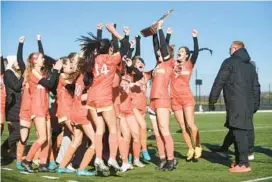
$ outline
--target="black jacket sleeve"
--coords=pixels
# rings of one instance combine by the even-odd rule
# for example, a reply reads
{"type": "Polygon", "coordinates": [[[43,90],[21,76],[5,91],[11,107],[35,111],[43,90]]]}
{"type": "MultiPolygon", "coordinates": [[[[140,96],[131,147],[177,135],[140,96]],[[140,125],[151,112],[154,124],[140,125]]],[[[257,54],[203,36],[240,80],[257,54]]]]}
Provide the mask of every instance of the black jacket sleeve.
{"type": "Polygon", "coordinates": [[[199,53],[199,48],[198,41],[197,37],[193,37],[194,47],[194,51],[191,57],[191,60],[192,64],[195,64],[199,53]]]}
{"type": "Polygon", "coordinates": [[[129,51],[130,45],[129,40],[128,39],[124,37],[120,42],[121,42],[120,53],[122,58],[124,55],[127,55],[129,51]]]}
{"type": "Polygon", "coordinates": [[[16,76],[13,72],[14,71],[8,70],[4,73],[4,82],[6,87],[8,87],[17,92],[20,92],[22,88],[22,84],[24,79],[22,76],[19,80],[16,76]]]}
{"type": "Polygon", "coordinates": [[[73,96],[74,95],[75,87],[75,83],[70,83],[72,84],[67,84],[65,87],[65,88],[68,92],[69,94],[73,96]]]}
{"type": "MultiPolygon", "coordinates": [[[[119,51],[119,46],[117,37],[112,34],[112,38],[113,52],[115,53],[119,51]]],[[[115,23],[114,26],[115,30],[117,26],[115,23]]]]}
{"type": "Polygon", "coordinates": [[[134,50],[134,48],[129,48],[129,51],[127,57],[131,59],[132,59],[132,55],[134,50]]]}
{"type": "Polygon", "coordinates": [[[211,104],[215,104],[220,95],[221,91],[225,85],[228,80],[232,69],[231,65],[231,61],[228,59],[226,59],[222,64],[220,69],[214,82],[210,93],[209,99],[209,103],[211,104]]]}
{"type": "Polygon", "coordinates": [[[141,38],[142,37],[138,36],[136,38],[136,49],[134,57],[136,56],[140,56],[141,55],[140,50],[140,42],[141,38]]]}
{"type": "Polygon", "coordinates": [[[155,34],[153,36],[153,43],[154,53],[157,60],[157,52],[159,49],[159,43],[158,36],[159,35],[155,34]]]}
{"type": "Polygon", "coordinates": [[[260,104],[260,93],[261,93],[260,89],[260,85],[258,79],[258,75],[259,74],[255,73],[253,85],[254,102],[254,113],[257,112],[258,108],[259,110],[260,104]]]}
{"type": "Polygon", "coordinates": [[[160,48],[161,54],[163,58],[164,61],[168,61],[170,59],[170,55],[168,51],[168,44],[166,42],[163,30],[161,29],[159,29],[160,44],[160,48]]]}
{"type": "Polygon", "coordinates": [[[98,40],[102,40],[102,29],[97,29],[97,36],[98,40]]]}
{"type": "Polygon", "coordinates": [[[18,65],[22,73],[23,74],[26,68],[23,58],[23,43],[19,43],[18,47],[17,56],[18,65]]]}
{"type": "Polygon", "coordinates": [[[167,33],[166,38],[166,42],[169,46],[171,35],[172,34],[167,33]]]}
{"type": "Polygon", "coordinates": [[[44,56],[44,51],[41,40],[38,40],[38,46],[39,52],[43,54],[44,56]]]}
{"type": "Polygon", "coordinates": [[[5,71],[4,59],[3,56],[1,56],[1,76],[5,71]]]}
{"type": "Polygon", "coordinates": [[[50,79],[46,78],[42,78],[39,82],[39,84],[43,86],[44,87],[51,89],[53,88],[57,79],[58,75],[58,70],[54,69],[52,72],[51,78],[50,79]]]}

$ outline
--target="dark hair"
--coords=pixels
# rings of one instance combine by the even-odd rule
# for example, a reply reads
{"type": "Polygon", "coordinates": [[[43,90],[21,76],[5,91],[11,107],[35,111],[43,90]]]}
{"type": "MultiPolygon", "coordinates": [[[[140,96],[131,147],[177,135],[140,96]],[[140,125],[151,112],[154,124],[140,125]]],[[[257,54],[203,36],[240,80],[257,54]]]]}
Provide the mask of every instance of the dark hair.
{"type": "Polygon", "coordinates": [[[109,54],[109,50],[111,46],[112,48],[112,42],[108,39],[102,39],[100,43],[100,46],[98,52],[100,54],[109,54]]]}
{"type": "Polygon", "coordinates": [[[135,56],[133,59],[133,65],[135,65],[136,61],[137,60],[141,61],[145,66],[145,61],[143,60],[144,59],[139,56],[135,56]]]}
{"type": "Polygon", "coordinates": [[[188,55],[187,59],[186,57],[186,62],[190,57],[190,52],[189,48],[185,46],[182,46],[178,49],[181,50],[179,49],[184,48],[185,49],[186,55],[188,55]]]}
{"type": "Polygon", "coordinates": [[[70,60],[78,53],[74,52],[71,52],[68,56],[68,57],[70,60]]]}
{"type": "Polygon", "coordinates": [[[44,66],[42,70],[43,72],[47,74],[52,70],[53,66],[56,62],[56,60],[51,57],[47,55],[44,55],[44,60],[45,60],[44,62],[44,66]]]}
{"type": "Polygon", "coordinates": [[[89,37],[87,36],[82,36],[76,40],[81,42],[81,51],[83,51],[83,56],[86,64],[85,67],[84,82],[85,86],[90,86],[92,83],[94,77],[93,72],[94,67],[95,63],[95,59],[97,55],[101,54],[101,51],[105,54],[109,52],[109,50],[106,50],[106,47],[110,48],[109,47],[110,41],[106,39],[104,39],[100,40],[91,33],[88,33],[89,37]]]}

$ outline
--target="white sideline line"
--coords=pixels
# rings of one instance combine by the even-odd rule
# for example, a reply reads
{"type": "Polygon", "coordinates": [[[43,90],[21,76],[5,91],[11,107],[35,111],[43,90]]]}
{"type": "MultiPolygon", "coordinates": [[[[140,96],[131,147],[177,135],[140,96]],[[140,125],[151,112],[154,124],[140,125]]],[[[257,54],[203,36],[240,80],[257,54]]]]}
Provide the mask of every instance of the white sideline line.
{"type": "Polygon", "coordinates": [[[26,175],[32,174],[25,171],[22,171],[19,173],[24,174],[28,174],[26,175]]]}
{"type": "MultiPolygon", "coordinates": [[[[225,111],[211,111],[207,112],[203,111],[203,112],[196,111],[195,114],[223,114],[227,112],[225,111]]],[[[257,113],[271,113],[272,111],[272,110],[261,110],[257,111],[257,113]]]]}
{"type": "Polygon", "coordinates": [[[267,176],[269,177],[260,178],[252,180],[244,181],[242,182],[253,182],[264,181],[270,179],[272,179],[272,176],[267,176]]]}
{"type": "Polygon", "coordinates": [[[59,179],[59,177],[51,176],[42,176],[43,178],[52,179],[59,179]]]}
{"type": "MultiPolygon", "coordinates": [[[[228,129],[227,129],[220,129],[216,130],[201,130],[198,132],[203,133],[215,132],[228,131],[228,129]]],[[[254,129],[261,129],[268,128],[272,128],[272,126],[265,126],[263,127],[254,127],[254,129]]],[[[180,133],[170,133],[175,135],[176,134],[182,134],[180,133]]]]}
{"type": "Polygon", "coordinates": [[[9,171],[12,171],[14,169],[8,168],[1,168],[1,169],[9,171]]]}
{"type": "Polygon", "coordinates": [[[79,181],[71,180],[67,180],[67,182],[77,182],[79,181]]]}

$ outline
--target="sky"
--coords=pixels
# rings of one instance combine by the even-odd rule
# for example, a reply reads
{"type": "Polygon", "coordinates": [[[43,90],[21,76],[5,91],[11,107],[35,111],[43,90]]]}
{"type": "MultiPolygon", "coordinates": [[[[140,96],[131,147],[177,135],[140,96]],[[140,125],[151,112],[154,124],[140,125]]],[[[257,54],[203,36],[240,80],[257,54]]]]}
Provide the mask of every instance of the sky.
{"type": "MultiPolygon", "coordinates": [[[[174,10],[171,16],[165,20],[164,31],[169,27],[173,27],[173,33],[170,42],[176,45],[176,49],[181,46],[187,46],[193,50],[193,42],[191,33],[192,29],[197,29],[199,34],[198,37],[200,48],[207,47],[214,50],[212,57],[207,51],[200,52],[191,80],[191,89],[195,94],[195,88],[196,70],[199,79],[203,79],[203,84],[201,87],[201,95],[208,95],[221,64],[229,55],[229,48],[232,41],[237,40],[243,41],[252,59],[258,67],[259,79],[262,91],[268,91],[270,83],[272,91],[272,62],[271,58],[272,38],[272,25],[271,21],[272,17],[272,2],[188,2],[184,1],[176,2],[108,2],[37,2],[1,2],[1,52],[5,57],[8,55],[16,55],[19,37],[23,35],[26,37],[24,46],[23,55],[25,60],[30,53],[38,50],[36,39],[36,34],[41,34],[43,46],[46,54],[57,59],[63,56],[67,56],[71,52],[80,52],[79,42],[74,41],[81,35],[86,35],[88,31],[96,34],[96,25],[101,22],[104,23],[116,23],[118,32],[123,33],[122,26],[129,26],[131,31],[130,36],[131,41],[144,28],[148,27],[170,9],[174,10]]],[[[155,65],[155,58],[152,45],[152,35],[151,37],[141,38],[141,55],[146,63],[146,71],[151,70],[155,65]]],[[[103,31],[103,37],[108,38],[112,38],[105,28],[103,31]]]]}

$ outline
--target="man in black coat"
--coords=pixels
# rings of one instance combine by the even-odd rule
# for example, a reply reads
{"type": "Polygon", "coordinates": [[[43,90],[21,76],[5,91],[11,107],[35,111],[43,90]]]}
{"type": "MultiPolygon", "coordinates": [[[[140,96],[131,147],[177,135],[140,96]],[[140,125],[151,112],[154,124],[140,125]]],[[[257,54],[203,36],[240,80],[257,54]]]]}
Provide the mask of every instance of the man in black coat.
{"type": "MultiPolygon", "coordinates": [[[[229,131],[225,137],[222,145],[220,148],[212,149],[213,152],[216,152],[221,156],[225,158],[229,157],[228,156],[228,151],[229,147],[234,143],[232,133],[230,130],[229,131]]],[[[250,129],[248,135],[249,148],[248,159],[250,160],[254,160],[254,153],[253,155],[254,149],[254,143],[255,139],[254,132],[254,126],[251,131],[250,129]]],[[[224,101],[226,109],[226,121],[224,125],[225,127],[229,129],[229,109],[228,103],[225,92],[226,92],[225,87],[223,89],[223,93],[224,101]]],[[[252,64],[255,68],[256,70],[256,65],[254,61],[251,61],[252,64]]]]}
{"type": "Polygon", "coordinates": [[[209,101],[209,106],[210,110],[215,110],[214,104],[216,103],[222,89],[224,88],[226,101],[227,101],[228,109],[229,128],[232,134],[235,148],[235,162],[229,170],[229,172],[246,172],[251,171],[248,160],[248,150],[249,146],[248,139],[248,134],[253,128],[253,114],[259,109],[260,101],[260,85],[258,81],[258,77],[256,71],[254,67],[250,62],[250,57],[247,51],[244,47],[243,42],[239,41],[234,41],[230,48],[230,57],[224,60],[215,80],[210,94],[209,101]]]}

